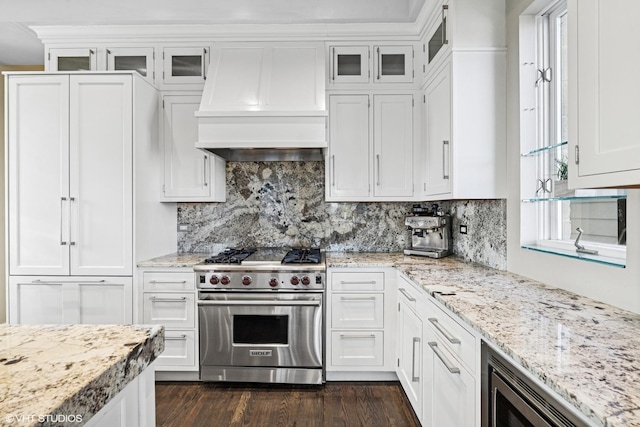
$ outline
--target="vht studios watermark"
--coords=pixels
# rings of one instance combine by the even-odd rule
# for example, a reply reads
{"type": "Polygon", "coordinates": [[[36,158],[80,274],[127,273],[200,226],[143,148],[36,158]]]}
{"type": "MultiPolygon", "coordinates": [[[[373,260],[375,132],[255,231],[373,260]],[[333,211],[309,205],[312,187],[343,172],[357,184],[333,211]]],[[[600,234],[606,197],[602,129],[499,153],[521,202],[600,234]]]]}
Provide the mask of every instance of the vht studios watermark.
{"type": "Polygon", "coordinates": [[[6,417],[6,423],[18,423],[18,424],[39,422],[37,423],[82,423],[84,417],[80,414],[74,414],[70,415],[60,414],[34,415],[30,414],[8,414],[6,417]]]}

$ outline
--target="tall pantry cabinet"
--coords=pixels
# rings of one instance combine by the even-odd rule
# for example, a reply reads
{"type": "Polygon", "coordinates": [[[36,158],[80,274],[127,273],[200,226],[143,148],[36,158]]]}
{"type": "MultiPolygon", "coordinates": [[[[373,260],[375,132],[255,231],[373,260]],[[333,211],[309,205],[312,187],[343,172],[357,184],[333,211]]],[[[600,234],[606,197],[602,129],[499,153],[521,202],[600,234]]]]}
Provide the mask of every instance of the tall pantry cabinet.
{"type": "Polygon", "coordinates": [[[9,319],[10,323],[131,323],[133,319],[133,278],[135,261],[168,252],[175,247],[175,207],[158,203],[155,189],[160,179],[161,152],[158,137],[158,91],[135,72],[116,73],[10,73],[6,75],[7,176],[9,319]]]}

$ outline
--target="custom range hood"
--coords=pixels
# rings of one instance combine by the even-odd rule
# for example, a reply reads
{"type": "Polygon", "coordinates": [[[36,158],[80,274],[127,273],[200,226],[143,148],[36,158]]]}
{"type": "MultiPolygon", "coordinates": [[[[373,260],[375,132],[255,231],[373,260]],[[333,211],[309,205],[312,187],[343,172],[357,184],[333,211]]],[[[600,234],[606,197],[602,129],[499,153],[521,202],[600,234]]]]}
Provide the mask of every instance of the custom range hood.
{"type": "Polygon", "coordinates": [[[195,146],[230,161],[323,160],[323,149],[327,147],[326,136],[327,112],[325,106],[324,48],[322,43],[238,43],[218,44],[213,50],[199,111],[195,112],[198,125],[198,138],[195,146]]]}

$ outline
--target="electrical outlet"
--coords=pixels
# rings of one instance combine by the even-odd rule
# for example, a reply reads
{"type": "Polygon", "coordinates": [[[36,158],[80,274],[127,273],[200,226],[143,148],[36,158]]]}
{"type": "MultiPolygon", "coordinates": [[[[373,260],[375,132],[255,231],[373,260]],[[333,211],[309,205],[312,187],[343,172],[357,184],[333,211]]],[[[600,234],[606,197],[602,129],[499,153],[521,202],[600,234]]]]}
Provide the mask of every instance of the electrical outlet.
{"type": "Polygon", "coordinates": [[[178,226],[177,231],[182,232],[186,232],[190,231],[189,225],[187,224],[178,224],[178,226]]]}
{"type": "Polygon", "coordinates": [[[468,229],[467,225],[460,225],[460,234],[467,234],[468,229]]]}

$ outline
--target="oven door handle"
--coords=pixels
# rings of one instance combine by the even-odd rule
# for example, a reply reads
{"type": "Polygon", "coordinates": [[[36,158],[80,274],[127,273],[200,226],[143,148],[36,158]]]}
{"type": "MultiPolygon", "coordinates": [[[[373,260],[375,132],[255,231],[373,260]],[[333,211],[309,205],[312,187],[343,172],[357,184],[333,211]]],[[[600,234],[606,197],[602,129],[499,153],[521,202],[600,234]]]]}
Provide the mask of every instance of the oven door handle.
{"type": "Polygon", "coordinates": [[[243,306],[247,305],[256,306],[315,306],[319,307],[321,304],[321,300],[313,300],[309,301],[305,300],[198,300],[197,302],[198,306],[243,306]]]}

